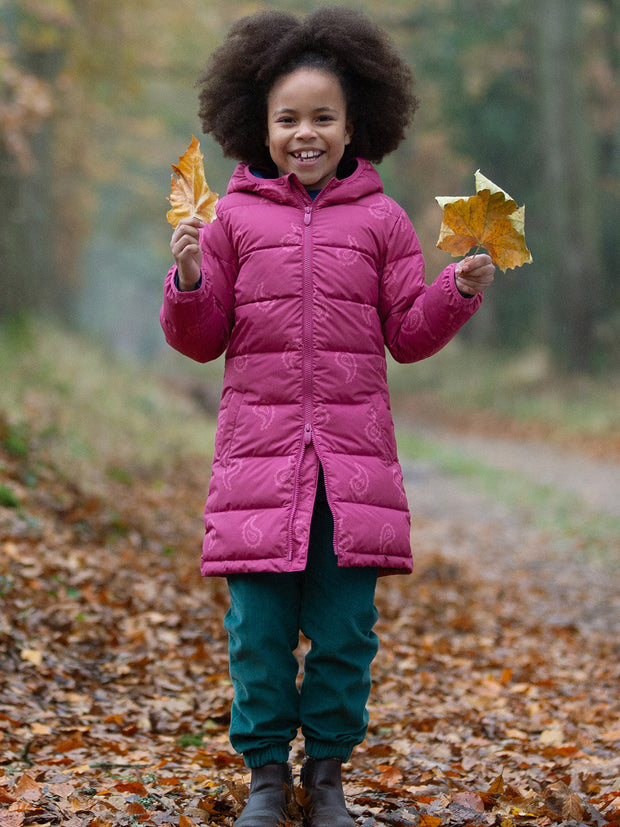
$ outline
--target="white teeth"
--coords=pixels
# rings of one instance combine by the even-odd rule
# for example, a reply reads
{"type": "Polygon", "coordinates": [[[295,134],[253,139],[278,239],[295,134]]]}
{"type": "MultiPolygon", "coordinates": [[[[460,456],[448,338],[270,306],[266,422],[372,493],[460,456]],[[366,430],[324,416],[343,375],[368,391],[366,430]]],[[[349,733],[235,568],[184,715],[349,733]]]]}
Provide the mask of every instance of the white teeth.
{"type": "Polygon", "coordinates": [[[296,153],[296,157],[303,159],[311,159],[318,158],[321,153],[316,151],[304,151],[296,153]]]}

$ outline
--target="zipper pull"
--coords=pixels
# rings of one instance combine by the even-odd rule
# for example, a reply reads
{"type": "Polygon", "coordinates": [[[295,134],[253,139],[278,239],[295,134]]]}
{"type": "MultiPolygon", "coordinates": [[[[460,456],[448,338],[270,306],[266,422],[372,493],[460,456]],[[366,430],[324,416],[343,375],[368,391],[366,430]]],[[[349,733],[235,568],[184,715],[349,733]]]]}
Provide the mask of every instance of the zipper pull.
{"type": "Polygon", "coordinates": [[[311,217],[312,207],[308,205],[305,206],[304,224],[307,226],[311,223],[311,217]]]}
{"type": "Polygon", "coordinates": [[[310,423],[306,423],[304,431],[304,441],[305,445],[309,445],[312,440],[312,427],[310,423]]]}

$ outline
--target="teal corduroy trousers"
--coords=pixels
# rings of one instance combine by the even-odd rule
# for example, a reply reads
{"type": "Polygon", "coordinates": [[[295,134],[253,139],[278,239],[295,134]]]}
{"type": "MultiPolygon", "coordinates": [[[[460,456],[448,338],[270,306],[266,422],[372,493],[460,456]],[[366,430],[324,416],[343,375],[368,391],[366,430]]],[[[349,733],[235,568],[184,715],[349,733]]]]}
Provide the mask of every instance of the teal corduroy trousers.
{"type": "Polygon", "coordinates": [[[377,616],[374,600],[378,571],[375,567],[339,568],[333,548],[333,520],[320,479],[311,528],[307,567],[303,572],[232,575],[228,577],[230,606],[224,621],[229,640],[229,665],[234,694],[231,713],[230,738],[233,748],[242,754],[247,767],[258,767],[267,763],[287,761],[291,743],[300,728],[305,740],[305,750],[308,757],[348,760],[354,747],[364,740],[368,724],[367,701],[371,686],[370,666],[378,650],[378,639],[373,629],[377,616]],[[296,653],[300,631],[310,640],[310,648],[303,663],[303,678],[298,689],[299,662],[296,653]]]}

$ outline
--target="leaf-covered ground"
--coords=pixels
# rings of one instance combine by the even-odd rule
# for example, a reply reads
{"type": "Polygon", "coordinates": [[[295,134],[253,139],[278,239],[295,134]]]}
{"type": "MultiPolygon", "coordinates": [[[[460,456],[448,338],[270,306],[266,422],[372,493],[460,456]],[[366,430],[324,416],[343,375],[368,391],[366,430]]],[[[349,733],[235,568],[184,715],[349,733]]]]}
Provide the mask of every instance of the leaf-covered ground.
{"type": "MultiPolygon", "coordinates": [[[[228,599],[223,581],[201,579],[196,571],[207,470],[203,461],[180,461],[163,470],[113,469],[93,488],[38,455],[36,440],[17,439],[9,423],[0,419],[0,827],[38,824],[71,827],[116,827],[120,825],[231,825],[247,793],[248,774],[227,741],[230,694],[222,621],[228,599]]],[[[424,487],[426,498],[414,512],[415,576],[383,578],[377,596],[382,647],[375,663],[369,736],[345,770],[347,800],[357,824],[432,827],[441,825],[620,825],[620,631],[618,545],[604,554],[570,531],[537,529],[523,514],[495,513],[481,498],[451,501],[453,482],[427,465],[411,470],[411,498],[424,487]]],[[[302,744],[295,742],[291,759],[299,765],[302,744]]],[[[294,812],[289,824],[302,824],[294,812]]]]}

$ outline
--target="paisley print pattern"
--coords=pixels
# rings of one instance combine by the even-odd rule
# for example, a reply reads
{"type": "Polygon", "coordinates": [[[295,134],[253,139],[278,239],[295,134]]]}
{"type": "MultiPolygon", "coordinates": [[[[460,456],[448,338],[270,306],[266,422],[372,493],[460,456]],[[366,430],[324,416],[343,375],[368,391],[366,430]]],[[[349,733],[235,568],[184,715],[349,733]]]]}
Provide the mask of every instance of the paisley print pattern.
{"type": "Polygon", "coordinates": [[[257,548],[260,546],[263,536],[262,530],[256,525],[257,521],[257,515],[253,515],[242,524],[242,538],[246,546],[253,549],[257,548]]]}
{"type": "Polygon", "coordinates": [[[299,223],[292,223],[289,228],[288,232],[280,238],[280,244],[283,246],[294,246],[302,244],[303,230],[299,223]]]}
{"type": "Polygon", "coordinates": [[[408,314],[403,324],[403,329],[410,333],[416,332],[421,327],[424,322],[424,317],[421,309],[414,307],[408,314]]]}
{"type": "Polygon", "coordinates": [[[357,376],[358,368],[357,360],[355,355],[347,352],[339,352],[336,357],[336,364],[341,368],[344,373],[344,380],[346,384],[351,384],[357,376]]]}
{"type": "Polygon", "coordinates": [[[260,431],[266,431],[273,421],[275,414],[275,407],[272,405],[258,405],[251,407],[251,411],[258,420],[260,424],[260,431]]]}
{"type": "Polygon", "coordinates": [[[279,488],[286,488],[293,483],[295,476],[295,460],[292,456],[288,458],[286,466],[278,470],[274,475],[274,481],[279,488]]]}
{"type": "Polygon", "coordinates": [[[360,253],[359,252],[359,247],[355,237],[350,234],[347,237],[348,246],[345,248],[342,247],[338,249],[337,258],[340,263],[346,266],[352,266],[358,261],[360,253]]]}
{"type": "Polygon", "coordinates": [[[355,463],[355,473],[351,478],[349,482],[349,488],[352,494],[355,499],[363,499],[368,493],[370,485],[370,479],[367,471],[359,463],[355,463]]]}
{"type": "Polygon", "coordinates": [[[352,551],[354,546],[354,539],[352,534],[345,528],[345,521],[340,517],[336,522],[338,529],[338,547],[340,551],[344,553],[352,551]]]}
{"type": "Polygon", "coordinates": [[[242,472],[243,468],[243,460],[238,458],[234,458],[229,460],[222,470],[221,475],[222,482],[225,488],[228,492],[232,492],[236,477],[237,478],[242,472]]]}
{"type": "Polygon", "coordinates": [[[380,221],[388,220],[393,214],[392,203],[388,198],[380,197],[369,206],[369,211],[373,218],[380,221]]]}
{"type": "Polygon", "coordinates": [[[396,532],[393,525],[390,523],[385,523],[382,528],[380,538],[380,549],[383,554],[388,554],[391,546],[394,542],[396,538],[396,532]]]}
{"type": "Polygon", "coordinates": [[[288,342],[285,346],[284,350],[282,351],[281,358],[284,365],[288,370],[293,370],[299,367],[301,363],[301,348],[300,344],[292,342],[288,342]]]}

